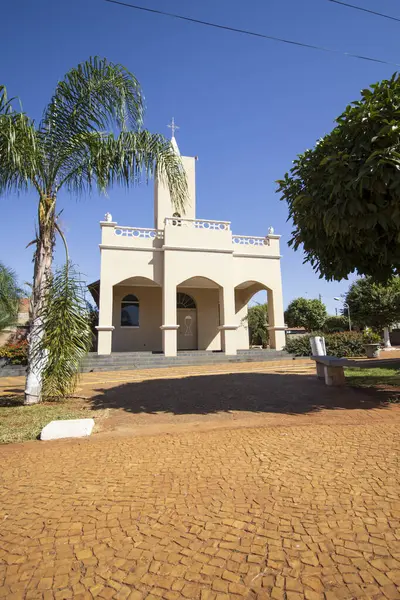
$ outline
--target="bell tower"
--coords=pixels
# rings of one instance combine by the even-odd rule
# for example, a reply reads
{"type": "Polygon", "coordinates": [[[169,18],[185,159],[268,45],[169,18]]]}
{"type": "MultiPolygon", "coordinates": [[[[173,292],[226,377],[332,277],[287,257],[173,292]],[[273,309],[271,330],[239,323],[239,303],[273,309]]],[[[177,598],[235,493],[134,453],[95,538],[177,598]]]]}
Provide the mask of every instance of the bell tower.
{"type": "MultiPolygon", "coordinates": [[[[188,193],[188,199],[183,211],[179,216],[183,218],[192,219],[196,218],[196,194],[195,167],[196,157],[191,157],[181,156],[175,135],[176,130],[179,129],[173,117],[171,124],[167,127],[170,127],[172,131],[171,144],[176,154],[181,157],[182,163],[187,177],[188,193]]],[[[178,210],[173,206],[167,183],[156,179],[154,190],[154,211],[155,229],[164,229],[164,221],[166,217],[178,216],[178,210]]]]}

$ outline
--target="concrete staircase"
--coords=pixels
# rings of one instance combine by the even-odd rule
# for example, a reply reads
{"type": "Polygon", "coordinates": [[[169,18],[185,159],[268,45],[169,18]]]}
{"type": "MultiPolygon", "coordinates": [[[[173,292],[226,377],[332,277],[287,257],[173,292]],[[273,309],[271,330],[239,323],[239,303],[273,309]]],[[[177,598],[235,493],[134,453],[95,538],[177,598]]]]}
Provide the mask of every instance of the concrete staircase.
{"type": "MultiPolygon", "coordinates": [[[[95,353],[89,353],[82,365],[82,373],[92,372],[147,369],[156,369],[179,366],[202,365],[210,364],[256,362],[273,361],[291,358],[288,352],[272,350],[253,349],[251,350],[239,350],[237,356],[227,356],[222,352],[196,351],[180,351],[176,357],[165,357],[162,353],[140,352],[120,352],[105,356],[100,356],[95,353]]],[[[0,367],[0,377],[23,376],[26,372],[26,367],[22,366],[5,365],[0,367]]]]}
{"type": "Polygon", "coordinates": [[[196,351],[180,351],[176,357],[165,357],[162,353],[158,354],[154,354],[149,352],[128,352],[114,353],[108,356],[100,356],[94,353],[89,354],[82,366],[82,372],[89,372],[145,369],[158,368],[156,369],[178,366],[203,365],[210,364],[272,361],[290,357],[289,353],[282,351],[254,349],[252,350],[240,350],[236,356],[227,356],[222,352],[196,351]]]}

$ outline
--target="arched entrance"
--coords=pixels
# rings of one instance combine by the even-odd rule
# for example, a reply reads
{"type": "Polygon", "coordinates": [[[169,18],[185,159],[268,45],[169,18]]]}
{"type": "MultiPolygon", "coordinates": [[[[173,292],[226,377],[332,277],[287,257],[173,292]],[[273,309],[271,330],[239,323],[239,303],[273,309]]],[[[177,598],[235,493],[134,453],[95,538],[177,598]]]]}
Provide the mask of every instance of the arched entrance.
{"type": "Polygon", "coordinates": [[[238,337],[238,349],[246,349],[254,347],[267,347],[270,340],[268,325],[267,306],[267,299],[268,289],[266,285],[256,281],[244,281],[235,287],[235,309],[237,318],[241,324],[238,337]],[[248,313],[250,309],[257,305],[259,305],[259,309],[252,313],[248,313]],[[259,292],[264,292],[261,298],[259,292]]]}
{"type": "MultiPolygon", "coordinates": [[[[263,290],[267,291],[267,303],[268,323],[267,328],[270,348],[281,350],[285,344],[285,331],[282,292],[280,284],[273,287],[268,283],[263,283],[253,280],[247,280],[235,286],[235,303],[236,317],[245,323],[248,312],[248,303],[254,295],[263,290]]],[[[243,338],[240,344],[248,343],[249,338],[243,338]]],[[[262,329],[265,330],[265,323],[262,323],[262,329]]],[[[260,302],[265,303],[264,299],[260,302]]]]}
{"type": "Polygon", "coordinates": [[[177,334],[177,346],[178,350],[195,350],[198,348],[197,335],[197,309],[196,304],[192,297],[187,294],[182,292],[177,292],[177,323],[179,326],[177,334]]]}

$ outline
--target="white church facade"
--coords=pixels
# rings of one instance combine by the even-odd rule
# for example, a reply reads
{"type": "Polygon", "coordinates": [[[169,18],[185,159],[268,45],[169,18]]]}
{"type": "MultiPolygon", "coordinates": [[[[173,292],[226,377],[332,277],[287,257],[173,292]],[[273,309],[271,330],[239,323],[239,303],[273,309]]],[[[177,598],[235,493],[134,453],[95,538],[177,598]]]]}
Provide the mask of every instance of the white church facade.
{"type": "MultiPolygon", "coordinates": [[[[101,223],[101,257],[100,280],[89,287],[99,307],[98,355],[108,355],[115,352],[163,352],[165,356],[176,356],[180,350],[196,350],[221,351],[234,356],[238,350],[249,348],[249,335],[246,317],[248,302],[257,291],[267,290],[269,322],[270,347],[281,350],[285,343],[279,236],[271,232],[264,237],[236,235],[232,233],[230,222],[197,218],[196,211],[195,157],[182,157],[189,188],[189,198],[184,215],[178,215],[173,207],[168,188],[156,181],[154,195],[154,229],[120,225],[108,215],[101,223]]],[[[174,136],[172,142],[179,152],[174,136]]]]}

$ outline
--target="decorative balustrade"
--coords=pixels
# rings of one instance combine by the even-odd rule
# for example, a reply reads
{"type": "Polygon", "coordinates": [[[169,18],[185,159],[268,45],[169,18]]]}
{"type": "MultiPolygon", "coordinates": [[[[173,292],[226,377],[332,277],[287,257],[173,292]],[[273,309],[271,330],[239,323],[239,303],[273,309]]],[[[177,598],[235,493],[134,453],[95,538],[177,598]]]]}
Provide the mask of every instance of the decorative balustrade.
{"type": "Polygon", "coordinates": [[[169,225],[183,227],[198,229],[220,231],[230,231],[230,221],[220,221],[201,219],[188,219],[177,217],[167,217],[164,224],[169,225]]]}
{"type": "Polygon", "coordinates": [[[114,234],[119,237],[128,237],[142,239],[163,239],[165,233],[161,230],[151,229],[147,228],[131,227],[115,227],[114,234]]]}
{"type": "Polygon", "coordinates": [[[232,240],[234,244],[249,246],[270,246],[270,241],[268,237],[245,236],[241,235],[233,235],[232,240]]]}
{"type": "MultiPolygon", "coordinates": [[[[185,219],[178,217],[167,217],[164,224],[167,226],[190,228],[198,230],[213,231],[230,231],[230,222],[226,221],[219,221],[200,219],[185,219]]],[[[143,240],[147,239],[152,240],[164,240],[164,230],[160,230],[147,228],[134,227],[114,226],[114,236],[143,240]]],[[[236,235],[232,234],[232,241],[235,245],[251,247],[261,247],[270,246],[270,241],[269,236],[262,237],[254,236],[236,235]]]]}

